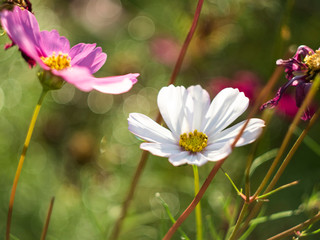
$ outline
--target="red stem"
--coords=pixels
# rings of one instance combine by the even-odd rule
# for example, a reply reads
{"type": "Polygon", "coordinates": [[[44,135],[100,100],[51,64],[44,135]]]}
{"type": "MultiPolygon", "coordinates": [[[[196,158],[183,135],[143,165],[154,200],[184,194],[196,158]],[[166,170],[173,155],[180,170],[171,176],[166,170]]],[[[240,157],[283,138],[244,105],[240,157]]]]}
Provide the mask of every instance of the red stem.
{"type": "MultiPolygon", "coordinates": [[[[187,208],[180,216],[177,220],[169,230],[163,239],[164,240],[170,240],[173,235],[179,227],[185,220],[195,208],[196,206],[200,201],[209,186],[211,182],[222,165],[227,158],[228,156],[224,158],[217,162],[209,174],[207,178],[198,193],[195,197],[191,203],[187,208]]],[[[241,130],[233,142],[231,146],[232,150],[233,149],[243,133],[249,122],[250,118],[248,118],[241,130]]]]}
{"type": "Polygon", "coordinates": [[[45,240],[47,233],[49,225],[49,224],[51,217],[52,212],[55,198],[53,196],[52,199],[51,199],[47,215],[46,221],[43,229],[42,234],[40,239],[43,240],[45,240]]]}
{"type": "MultiPolygon", "coordinates": [[[[115,225],[114,229],[111,235],[110,239],[114,240],[118,239],[123,222],[127,214],[128,209],[132,199],[133,199],[134,193],[139,180],[147,161],[149,153],[147,152],[143,152],[141,157],[128,193],[126,198],[122,206],[122,210],[120,216],[117,221],[115,225]]],[[[193,36],[194,35],[199,18],[204,0],[199,0],[191,27],[182,47],[178,58],[168,84],[169,85],[174,83],[178,74],[180,70],[186,53],[193,36]]],[[[160,113],[159,112],[156,121],[159,124],[162,120],[160,113]]]]}
{"type": "Polygon", "coordinates": [[[173,84],[181,68],[186,52],[191,41],[197,26],[201,11],[204,0],[199,0],[197,6],[192,24],[188,34],[185,40],[181,50],[174,69],[171,76],[170,81],[168,85],[173,84]]]}

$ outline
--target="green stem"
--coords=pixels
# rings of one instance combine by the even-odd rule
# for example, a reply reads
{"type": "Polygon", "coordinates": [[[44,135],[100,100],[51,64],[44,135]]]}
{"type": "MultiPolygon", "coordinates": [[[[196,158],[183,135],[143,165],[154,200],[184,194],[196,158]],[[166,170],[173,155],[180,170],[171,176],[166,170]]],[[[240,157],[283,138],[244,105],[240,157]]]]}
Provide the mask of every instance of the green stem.
{"type": "Polygon", "coordinates": [[[225,175],[228,179],[232,185],[233,187],[236,191],[238,195],[243,196],[242,192],[242,188],[241,190],[238,189],[236,185],[231,178],[227,173],[227,171],[226,173],[222,167],[220,168],[221,170],[225,175]]]}
{"type": "MultiPolygon", "coordinates": [[[[165,209],[168,216],[173,224],[176,222],[176,221],[171,212],[168,205],[160,195],[160,193],[156,193],[156,198],[158,198],[160,202],[165,209]]],[[[186,240],[190,240],[189,238],[180,227],[178,230],[184,238],[186,240]]]]}
{"type": "Polygon", "coordinates": [[[300,224],[287,230],[272,237],[267,239],[268,240],[277,240],[282,239],[289,236],[292,236],[295,232],[300,231],[306,228],[312,224],[320,220],[320,212],[318,212],[315,216],[300,224]]]}
{"type": "Polygon", "coordinates": [[[249,203],[245,202],[244,203],[239,216],[238,218],[235,226],[230,237],[227,239],[231,240],[236,239],[236,235],[239,228],[246,214],[248,206],[248,204],[249,203]]]}
{"type": "MultiPolygon", "coordinates": [[[[256,199],[264,187],[267,183],[271,175],[270,171],[274,169],[276,164],[274,163],[279,161],[293,133],[298,122],[304,111],[310,103],[319,87],[320,83],[320,77],[317,76],[303,103],[290,126],[288,131],[277,155],[267,174],[262,182],[258,188],[255,194],[251,199],[256,199]]],[[[314,124],[320,115],[320,110],[318,110],[311,119],[308,125],[297,140],[282,163],[277,172],[268,186],[264,192],[264,194],[270,192],[277,182],[296,151],[302,142],[302,141],[310,129],[314,124]]],[[[248,227],[250,220],[254,218],[261,207],[262,203],[258,202],[254,207],[247,218],[240,230],[239,233],[240,234],[248,227]]]]}
{"type": "MultiPolygon", "coordinates": [[[[202,240],[202,224],[201,207],[200,202],[199,202],[196,207],[195,210],[196,223],[197,231],[197,240],[202,240]]],[[[198,193],[200,188],[199,183],[199,178],[198,167],[195,165],[191,165],[193,166],[194,179],[194,183],[195,197],[198,193]]]]}
{"type": "Polygon", "coordinates": [[[27,150],[29,146],[32,135],[38,115],[43,101],[48,91],[48,90],[43,89],[37,104],[34,111],[29,127],[22,152],[20,158],[16,172],[13,184],[9,202],[9,207],[7,220],[6,233],[6,240],[10,240],[10,231],[13,208],[13,207],[15,196],[17,186],[19,178],[21,173],[27,150]]]}
{"type": "Polygon", "coordinates": [[[295,153],[300,145],[312,126],[316,123],[320,115],[320,110],[318,110],[314,115],[305,129],[301,134],[294,144],[285,158],[283,162],[267,188],[266,191],[267,192],[271,191],[271,190],[275,185],[278,181],[280,177],[283,173],[295,153]]]}
{"type": "Polygon", "coordinates": [[[258,197],[256,198],[259,199],[263,199],[279,191],[280,190],[284,189],[288,187],[290,187],[294,185],[298,184],[298,181],[293,181],[295,182],[292,182],[288,184],[286,184],[274,190],[270,191],[265,194],[261,195],[258,197]]]}
{"type": "MultiPolygon", "coordinates": [[[[320,79],[319,75],[317,75],[308,94],[303,102],[302,106],[299,109],[292,123],[289,128],[285,137],[281,145],[278,153],[267,173],[260,185],[256,191],[256,192],[252,198],[256,199],[258,195],[262,192],[265,186],[267,185],[270,178],[275,169],[279,162],[284,152],[287,147],[295,129],[303,113],[312,100],[318,90],[320,83],[320,79]]],[[[279,174],[277,174],[277,178],[281,177],[282,172],[279,172],[279,174]]],[[[268,192],[270,189],[269,187],[268,192]]]]}

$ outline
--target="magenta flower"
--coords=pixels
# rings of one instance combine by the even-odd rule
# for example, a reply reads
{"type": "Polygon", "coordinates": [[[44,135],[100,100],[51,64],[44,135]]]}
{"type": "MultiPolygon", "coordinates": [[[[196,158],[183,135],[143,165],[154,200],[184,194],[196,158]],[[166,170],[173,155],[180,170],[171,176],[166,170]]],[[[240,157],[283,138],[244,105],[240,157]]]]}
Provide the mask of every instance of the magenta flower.
{"type": "Polygon", "coordinates": [[[276,112],[281,114],[285,116],[287,116],[292,119],[296,114],[298,112],[298,108],[295,103],[295,98],[291,95],[285,93],[285,94],[282,95],[281,100],[278,105],[276,110],[277,110],[276,112]]]}
{"type": "Polygon", "coordinates": [[[234,74],[232,79],[231,79],[224,77],[217,77],[211,80],[209,87],[210,88],[209,92],[213,92],[214,96],[215,95],[220,91],[225,88],[230,87],[239,89],[239,91],[244,93],[246,97],[250,99],[250,102],[254,102],[261,89],[261,81],[258,76],[254,73],[249,71],[243,70],[242,71],[238,71],[234,74]]]}
{"type": "MultiPolygon", "coordinates": [[[[285,67],[286,77],[289,81],[283,86],[279,88],[275,97],[262,105],[260,109],[271,108],[275,107],[279,102],[287,88],[290,86],[296,87],[296,106],[300,107],[308,92],[312,84],[313,80],[320,70],[320,48],[314,52],[311,48],[303,45],[298,47],[297,51],[293,57],[287,60],[283,60],[281,59],[277,60],[276,64],[285,67]]],[[[307,109],[302,117],[303,120],[307,120],[311,118],[314,113],[314,109],[307,108],[307,109]]]]}
{"type": "Polygon", "coordinates": [[[33,14],[26,10],[22,10],[16,6],[13,11],[4,11],[1,15],[1,23],[4,29],[10,38],[19,48],[24,54],[36,62],[44,70],[44,74],[50,73],[51,75],[56,76],[72,84],[82,91],[90,91],[94,89],[104,93],[116,94],[123,93],[129,90],[137,81],[138,73],[110,77],[97,78],[92,75],[102,67],[106,60],[107,56],[100,47],[96,47],[96,44],[89,44],[79,43],[71,48],[68,39],[60,35],[56,30],[48,31],[40,31],[38,23],[33,14]]]}

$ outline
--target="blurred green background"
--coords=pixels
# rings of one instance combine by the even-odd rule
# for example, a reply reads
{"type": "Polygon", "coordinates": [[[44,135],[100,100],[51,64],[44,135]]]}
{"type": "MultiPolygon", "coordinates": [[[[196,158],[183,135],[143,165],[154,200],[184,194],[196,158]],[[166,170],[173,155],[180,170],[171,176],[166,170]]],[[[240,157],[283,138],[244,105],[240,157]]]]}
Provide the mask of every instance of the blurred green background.
{"type": "MultiPolygon", "coordinates": [[[[74,45],[80,42],[98,44],[108,55],[108,61],[95,76],[107,76],[137,72],[141,74],[139,81],[130,92],[120,95],[106,95],[95,91],[84,93],[67,84],[61,90],[51,92],[43,104],[19,182],[13,211],[12,234],[20,240],[39,239],[51,197],[56,196],[47,239],[90,240],[107,239],[120,212],[122,202],[126,195],[141,154],[140,143],[127,129],[127,117],[130,112],[139,112],[155,118],[157,111],[156,97],[159,89],[167,84],[179,51],[191,24],[197,1],[183,0],[174,1],[122,0],[63,0],[47,1],[33,0],[33,10],[42,30],[56,29],[74,45]]],[[[239,0],[207,0],[204,4],[198,28],[187,54],[176,84],[186,86],[199,84],[208,89],[212,98],[216,93],[214,80],[221,76],[229,79],[231,86],[236,79],[235,74],[240,71],[250,72],[262,87],[267,81],[275,68],[275,61],[284,56],[290,45],[293,49],[302,44],[318,49],[320,36],[319,1],[239,0]],[[286,40],[280,42],[280,35],[286,40]]],[[[4,236],[10,192],[16,168],[32,113],[41,91],[36,75],[38,68],[29,69],[15,47],[0,53],[0,236],[4,236]]],[[[155,196],[158,191],[168,204],[173,214],[178,217],[193,199],[193,175],[191,166],[174,167],[164,158],[150,156],[136,192],[119,239],[144,240],[161,239],[169,228],[171,224],[155,196]]],[[[305,220],[313,208],[319,209],[320,202],[319,189],[320,172],[319,149],[319,123],[309,133],[310,139],[301,146],[278,184],[285,184],[295,180],[300,180],[298,185],[282,191],[272,196],[266,204],[265,215],[301,208],[301,213],[297,216],[272,221],[259,225],[248,239],[265,239],[305,220]]],[[[225,176],[219,172],[202,201],[206,239],[214,239],[210,232],[210,226],[214,226],[220,233],[225,233],[229,222],[242,202],[225,176]]],[[[279,147],[292,118],[283,114],[275,113],[260,144],[257,156],[279,147]]],[[[243,186],[243,173],[250,146],[235,150],[226,162],[224,169],[232,178],[239,188],[243,186]]],[[[192,240],[195,236],[194,215],[191,215],[182,226],[192,240]]],[[[269,162],[257,167],[252,183],[254,189],[268,168],[269,162]]],[[[199,169],[201,183],[205,180],[214,163],[209,163],[199,169]]],[[[0,39],[0,49],[10,40],[3,35],[0,39]]],[[[274,91],[286,81],[284,73],[274,91]]],[[[305,239],[319,239],[315,235],[305,239]]],[[[300,129],[307,124],[301,122],[300,129]]],[[[180,239],[177,233],[174,239],[180,239]]]]}

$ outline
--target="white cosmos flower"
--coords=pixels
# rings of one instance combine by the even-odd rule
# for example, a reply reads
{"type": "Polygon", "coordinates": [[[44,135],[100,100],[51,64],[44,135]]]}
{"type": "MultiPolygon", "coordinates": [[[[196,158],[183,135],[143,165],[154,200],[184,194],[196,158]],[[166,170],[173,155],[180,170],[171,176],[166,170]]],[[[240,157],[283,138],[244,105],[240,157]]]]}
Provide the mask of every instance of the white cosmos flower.
{"type": "MultiPolygon", "coordinates": [[[[204,164],[208,161],[217,161],[222,159],[229,155],[232,150],[231,145],[243,126],[245,121],[239,123],[227,128],[235,120],[247,109],[250,100],[241,92],[237,89],[230,88],[226,88],[219,92],[210,105],[210,98],[208,93],[198,85],[187,88],[171,86],[161,88],[157,100],[159,109],[164,121],[169,129],[162,126],[143,114],[137,113],[131,113],[128,119],[129,127],[129,131],[147,142],[140,144],[140,148],[158,156],[164,157],[168,157],[170,162],[175,166],[186,164],[190,164],[200,166],[204,164]]],[[[264,125],[264,121],[253,117],[249,122],[241,137],[236,144],[236,147],[245,145],[255,141],[261,132],[264,125]]]]}

